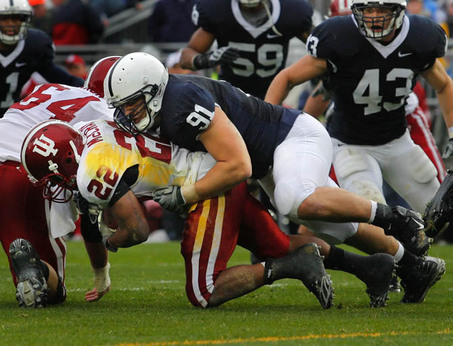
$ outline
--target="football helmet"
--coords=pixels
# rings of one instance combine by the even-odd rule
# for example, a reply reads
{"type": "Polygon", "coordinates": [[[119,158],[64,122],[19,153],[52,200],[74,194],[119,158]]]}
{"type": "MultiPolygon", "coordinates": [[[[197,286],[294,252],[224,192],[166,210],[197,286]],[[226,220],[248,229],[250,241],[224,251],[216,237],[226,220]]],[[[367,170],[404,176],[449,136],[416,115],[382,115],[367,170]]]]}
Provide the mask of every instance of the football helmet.
{"type": "Polygon", "coordinates": [[[48,120],[37,125],[30,130],[23,142],[21,150],[21,160],[31,182],[38,186],[45,185],[43,192],[44,198],[61,203],[69,201],[72,197],[73,191],[77,189],[76,178],[78,166],[83,148],[84,140],[80,133],[67,123],[57,120],[48,120]]]}
{"type": "Polygon", "coordinates": [[[330,17],[346,15],[352,14],[351,6],[352,4],[352,0],[332,0],[330,7],[330,17]]]}
{"type": "Polygon", "coordinates": [[[120,56],[110,56],[101,59],[94,63],[89,72],[84,84],[84,88],[88,89],[99,96],[103,98],[104,96],[104,80],[106,76],[108,71],[113,64],[121,58],[120,56]]]}
{"type": "Polygon", "coordinates": [[[12,45],[17,44],[19,40],[25,39],[30,21],[32,16],[32,9],[27,0],[0,0],[0,19],[3,18],[13,16],[18,18],[21,22],[17,32],[12,35],[6,32],[5,31],[6,27],[2,25],[0,27],[0,41],[4,44],[8,45],[12,45]]]}
{"type": "Polygon", "coordinates": [[[151,128],[157,115],[161,108],[163,96],[169,78],[168,71],[158,59],[148,53],[140,52],[135,52],[124,56],[115,63],[110,69],[104,82],[104,87],[105,97],[110,107],[116,108],[114,115],[114,119],[118,126],[131,134],[136,135],[151,128]],[[146,110],[146,115],[135,124],[134,118],[142,114],[146,110]],[[125,106],[133,106],[132,110],[126,113],[125,106]]]}
{"type": "Polygon", "coordinates": [[[352,0],[351,9],[361,31],[365,36],[374,39],[379,40],[391,34],[395,29],[399,29],[402,25],[405,13],[406,1],[402,0],[352,0]],[[375,17],[367,16],[364,11],[369,8],[382,8],[391,10],[389,14],[375,17]],[[379,26],[380,30],[372,29],[379,26]]]}

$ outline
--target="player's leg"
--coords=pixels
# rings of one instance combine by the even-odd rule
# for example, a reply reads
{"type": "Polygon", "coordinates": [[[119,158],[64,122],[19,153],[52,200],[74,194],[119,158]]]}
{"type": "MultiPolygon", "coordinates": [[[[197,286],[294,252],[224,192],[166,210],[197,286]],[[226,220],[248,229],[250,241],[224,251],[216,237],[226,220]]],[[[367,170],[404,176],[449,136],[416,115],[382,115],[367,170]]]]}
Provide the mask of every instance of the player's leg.
{"type": "MultiPolygon", "coordinates": [[[[30,306],[43,306],[48,303],[57,303],[65,300],[66,294],[64,283],[64,260],[66,253],[66,247],[62,239],[54,239],[50,234],[47,227],[46,208],[46,202],[43,198],[41,189],[32,186],[29,181],[27,175],[19,169],[18,164],[6,162],[0,165],[0,177],[5,183],[0,185],[0,194],[9,202],[3,204],[0,208],[0,215],[2,222],[0,229],[0,235],[3,248],[8,257],[15,286],[19,283],[10,254],[10,245],[16,239],[20,238],[27,239],[36,251],[39,258],[48,264],[40,266],[41,270],[31,274],[32,278],[22,276],[23,282],[30,280],[39,281],[46,287],[45,300],[36,301],[30,306]],[[55,285],[55,277],[57,277],[57,284],[55,285]]],[[[23,266],[28,267],[26,261],[20,260],[23,266]]],[[[37,295],[44,296],[38,292],[37,295]]]]}
{"type": "Polygon", "coordinates": [[[420,213],[423,213],[427,204],[437,191],[440,185],[437,176],[438,173],[435,167],[420,147],[414,144],[407,131],[405,135],[391,142],[387,155],[382,160],[381,167],[386,180],[393,189],[407,201],[411,208],[420,213]]]}

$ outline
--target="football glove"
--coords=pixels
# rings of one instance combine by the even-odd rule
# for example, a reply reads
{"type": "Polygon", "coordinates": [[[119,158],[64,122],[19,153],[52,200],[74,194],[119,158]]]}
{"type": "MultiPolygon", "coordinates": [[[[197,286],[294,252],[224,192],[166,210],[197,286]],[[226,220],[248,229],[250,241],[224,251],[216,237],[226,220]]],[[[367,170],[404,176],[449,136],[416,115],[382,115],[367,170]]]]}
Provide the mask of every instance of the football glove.
{"type": "Polygon", "coordinates": [[[427,204],[425,210],[423,217],[425,224],[425,232],[427,236],[434,238],[447,229],[453,220],[453,171],[449,170],[447,175],[434,196],[427,204]]]}
{"type": "Polygon", "coordinates": [[[204,53],[196,55],[193,60],[193,66],[196,70],[201,69],[209,68],[215,66],[219,64],[225,64],[229,65],[235,61],[240,55],[238,49],[231,47],[226,46],[221,48],[220,48],[211,52],[204,53]]]}
{"type": "Polygon", "coordinates": [[[178,214],[183,214],[185,210],[184,209],[186,202],[182,193],[181,187],[172,185],[173,186],[168,186],[164,188],[157,189],[151,193],[152,199],[164,208],[169,211],[174,212],[178,214]]]}
{"type": "Polygon", "coordinates": [[[445,159],[449,158],[453,153],[453,138],[449,138],[448,142],[445,148],[443,153],[442,158],[445,159]]]}

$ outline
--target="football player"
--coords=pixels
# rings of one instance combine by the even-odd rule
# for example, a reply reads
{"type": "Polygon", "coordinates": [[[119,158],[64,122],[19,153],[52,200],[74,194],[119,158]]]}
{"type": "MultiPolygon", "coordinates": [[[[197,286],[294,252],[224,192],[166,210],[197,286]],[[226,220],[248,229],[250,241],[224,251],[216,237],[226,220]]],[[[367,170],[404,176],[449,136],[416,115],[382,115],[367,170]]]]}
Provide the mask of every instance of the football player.
{"type": "Polygon", "coordinates": [[[289,40],[296,37],[305,42],[312,27],[312,21],[313,9],[309,2],[304,0],[200,0],[193,6],[192,21],[198,28],[192,36],[187,46],[182,50],[181,67],[197,70],[220,65],[219,79],[226,80],[244,91],[260,98],[264,98],[266,90],[276,73],[284,68],[288,54],[289,40]],[[217,41],[218,49],[210,51],[212,44],[217,41]]]}
{"type": "MultiPolygon", "coordinates": [[[[186,288],[189,299],[195,306],[214,307],[283,277],[301,279],[318,298],[324,308],[330,307],[332,300],[330,281],[325,273],[318,253],[312,242],[319,243],[328,268],[344,270],[354,274],[366,284],[371,306],[385,306],[394,261],[392,256],[385,254],[376,254],[372,256],[360,256],[343,251],[316,238],[296,235],[289,236],[281,232],[266,209],[247,192],[246,185],[242,183],[231,190],[218,196],[187,207],[190,211],[179,208],[179,212],[185,214],[187,218],[181,249],[186,265],[186,288]],[[227,268],[227,263],[237,244],[255,252],[264,263],[227,268]]],[[[77,124],[80,134],[68,125],[54,121],[41,123],[31,130],[24,141],[22,152],[24,166],[30,176],[42,183],[51,181],[62,189],[78,190],[87,201],[101,207],[108,216],[108,226],[116,228],[114,233],[106,234],[105,243],[109,250],[116,251],[118,247],[127,247],[146,241],[149,231],[138,201],[157,196],[152,192],[169,184],[188,185],[203,177],[215,163],[211,156],[203,152],[189,152],[159,138],[146,134],[134,137],[108,122],[99,121],[77,124]],[[48,154],[49,142],[53,144],[53,152],[48,154]]],[[[171,194],[173,189],[169,187],[159,191],[171,194]]],[[[48,196],[52,197],[52,191],[46,189],[48,196]]]]}
{"type": "MultiPolygon", "coordinates": [[[[42,197],[43,187],[36,187],[31,184],[21,164],[20,151],[23,140],[30,129],[37,124],[48,119],[57,119],[71,123],[98,118],[112,119],[112,112],[107,106],[103,98],[103,80],[108,69],[119,57],[109,57],[99,61],[93,67],[87,80],[86,88],[73,87],[60,84],[44,84],[36,87],[32,93],[21,101],[12,105],[0,122],[0,172],[3,182],[0,186],[0,193],[4,201],[0,208],[1,223],[0,228],[0,240],[8,258],[14,283],[17,287],[16,296],[20,306],[42,307],[48,304],[60,303],[66,299],[65,280],[66,247],[63,236],[75,230],[74,220],[77,216],[71,203],[50,203],[42,197]]],[[[87,294],[86,299],[90,301],[97,300],[108,291],[109,283],[107,256],[100,237],[92,236],[83,229],[93,227],[87,215],[82,215],[82,231],[87,235],[85,244],[95,273],[95,288],[87,294]]]]}
{"type": "Polygon", "coordinates": [[[48,82],[59,83],[82,87],[84,82],[83,79],[71,75],[62,68],[54,64],[54,58],[55,52],[53,43],[50,37],[43,31],[36,29],[29,29],[29,25],[32,15],[32,10],[27,0],[0,0],[0,59],[1,63],[0,70],[0,118],[12,104],[20,100],[20,94],[24,85],[29,79],[33,72],[39,72],[48,82]]]}
{"type": "Polygon", "coordinates": [[[336,105],[326,128],[333,139],[333,163],[339,184],[346,189],[361,194],[368,189],[372,194],[382,196],[382,184],[383,178],[416,211],[423,212],[427,202],[433,197],[439,186],[436,169],[423,150],[412,141],[408,132],[405,114],[405,105],[419,75],[425,78],[437,92],[439,103],[448,127],[453,126],[453,83],[438,59],[445,54],[447,40],[443,29],[427,17],[415,15],[405,15],[405,0],[390,0],[383,3],[365,0],[353,0],[352,5],[353,16],[340,16],[328,19],[313,30],[307,44],[309,54],[278,74],[269,89],[265,100],[279,104],[292,86],[326,73],[326,84],[336,105]]]}
{"type": "Polygon", "coordinates": [[[308,114],[267,103],[256,97],[244,93],[227,82],[190,75],[169,75],[159,60],[148,54],[139,52],[125,55],[109,70],[104,85],[105,95],[110,105],[116,108],[114,115],[116,123],[126,131],[134,135],[148,131],[159,130],[161,135],[177,144],[190,150],[208,151],[217,162],[212,169],[201,179],[194,184],[173,187],[172,192],[163,194],[154,193],[152,198],[166,208],[175,209],[219,194],[251,176],[258,179],[280,213],[298,223],[304,223],[318,236],[328,239],[332,244],[348,242],[368,253],[385,252],[395,256],[400,265],[408,259],[418,271],[424,288],[418,285],[414,293],[406,273],[400,272],[400,276],[405,276],[406,293],[404,302],[421,302],[429,287],[444,273],[444,263],[441,259],[415,257],[392,237],[387,237],[383,231],[400,239],[409,250],[416,254],[425,254],[430,244],[424,233],[422,221],[418,214],[400,207],[392,209],[385,205],[368,200],[340,188],[329,178],[332,151],[331,140],[322,124],[308,114]],[[381,227],[385,230],[372,226],[367,223],[381,227]]]}

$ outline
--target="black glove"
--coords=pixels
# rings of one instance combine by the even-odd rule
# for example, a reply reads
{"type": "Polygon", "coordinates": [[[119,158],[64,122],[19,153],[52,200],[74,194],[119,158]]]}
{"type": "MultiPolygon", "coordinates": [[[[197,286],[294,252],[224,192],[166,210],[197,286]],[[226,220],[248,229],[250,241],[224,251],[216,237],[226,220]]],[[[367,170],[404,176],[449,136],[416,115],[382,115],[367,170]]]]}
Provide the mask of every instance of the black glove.
{"type": "Polygon", "coordinates": [[[212,67],[219,64],[225,64],[229,65],[240,56],[238,49],[231,47],[226,46],[213,51],[201,54],[195,56],[193,60],[193,67],[198,70],[199,69],[203,69],[212,67]]]}
{"type": "Polygon", "coordinates": [[[169,211],[174,212],[180,214],[184,213],[184,207],[186,203],[183,194],[182,196],[181,186],[170,186],[163,188],[157,189],[151,193],[152,199],[164,208],[169,211]]]}
{"type": "Polygon", "coordinates": [[[447,229],[453,221],[453,172],[449,170],[447,175],[434,196],[427,204],[423,217],[425,224],[425,233],[430,237],[435,237],[447,229]]]}

